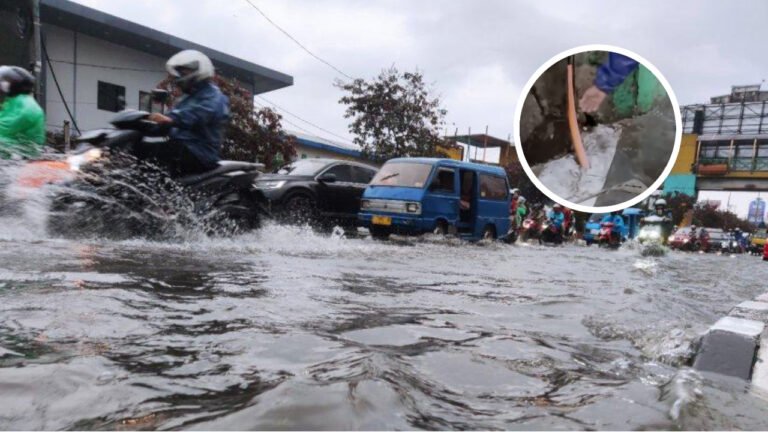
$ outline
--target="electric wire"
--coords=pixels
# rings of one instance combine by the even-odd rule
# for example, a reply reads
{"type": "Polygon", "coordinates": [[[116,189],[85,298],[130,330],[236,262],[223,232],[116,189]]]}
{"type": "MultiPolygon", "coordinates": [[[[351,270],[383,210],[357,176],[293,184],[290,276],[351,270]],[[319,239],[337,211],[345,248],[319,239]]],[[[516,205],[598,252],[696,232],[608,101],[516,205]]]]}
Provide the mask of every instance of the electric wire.
{"type": "Polygon", "coordinates": [[[347,144],[354,144],[346,138],[342,136],[324,128],[313,123],[295,114],[280,106],[260,95],[255,95],[259,98],[272,105],[279,110],[280,110],[315,128],[331,135],[347,144]]]}
{"type": "Polygon", "coordinates": [[[328,66],[337,72],[350,80],[354,80],[354,78],[347,74],[342,71],[334,65],[315,54],[311,51],[294,37],[289,33],[278,25],[272,20],[258,7],[250,0],[244,0],[260,14],[271,24],[289,38],[303,50],[316,59],[321,62],[328,66]]]}
{"type": "Polygon", "coordinates": [[[75,129],[77,130],[78,134],[82,133],[78,125],[71,112],[68,104],[64,96],[49,57],[44,39],[45,38],[41,38],[41,46],[46,59],[46,63],[47,63],[60,97],[64,105],[66,111],[75,129]]]}

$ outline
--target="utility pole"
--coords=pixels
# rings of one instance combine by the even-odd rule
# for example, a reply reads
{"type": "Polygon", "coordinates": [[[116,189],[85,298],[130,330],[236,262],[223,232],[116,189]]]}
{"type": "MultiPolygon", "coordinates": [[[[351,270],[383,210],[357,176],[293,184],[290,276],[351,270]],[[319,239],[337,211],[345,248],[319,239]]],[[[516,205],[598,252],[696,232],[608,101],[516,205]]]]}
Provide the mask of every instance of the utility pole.
{"type": "Polygon", "coordinates": [[[40,5],[40,0],[29,0],[29,5],[31,9],[31,13],[33,25],[33,43],[31,47],[31,53],[30,57],[32,64],[32,71],[35,77],[35,87],[34,91],[36,100],[40,106],[45,106],[42,93],[42,64],[41,41],[40,5]]]}

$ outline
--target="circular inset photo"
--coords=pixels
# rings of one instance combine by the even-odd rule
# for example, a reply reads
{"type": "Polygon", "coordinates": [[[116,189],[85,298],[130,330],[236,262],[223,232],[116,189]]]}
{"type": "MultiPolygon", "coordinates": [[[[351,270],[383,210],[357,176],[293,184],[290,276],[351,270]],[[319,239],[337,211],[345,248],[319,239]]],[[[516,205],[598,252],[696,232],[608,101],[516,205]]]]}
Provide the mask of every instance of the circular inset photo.
{"type": "Polygon", "coordinates": [[[677,101],[667,81],[655,67],[638,55],[622,48],[600,45],[591,45],[572,49],[555,56],[535,73],[524,89],[517,107],[515,132],[517,153],[524,170],[538,188],[551,199],[563,205],[583,212],[600,213],[618,210],[637,204],[659,188],[672,168],[679,149],[681,134],[681,121],[677,101]]]}

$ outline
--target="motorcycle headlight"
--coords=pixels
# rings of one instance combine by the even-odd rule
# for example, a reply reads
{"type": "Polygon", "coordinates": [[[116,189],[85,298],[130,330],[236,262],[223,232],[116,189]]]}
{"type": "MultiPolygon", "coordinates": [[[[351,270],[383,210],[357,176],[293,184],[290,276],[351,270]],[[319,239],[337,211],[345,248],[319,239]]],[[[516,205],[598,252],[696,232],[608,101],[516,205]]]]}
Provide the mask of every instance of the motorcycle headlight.
{"type": "Polygon", "coordinates": [[[651,238],[658,239],[660,236],[659,232],[653,231],[648,234],[648,236],[651,238]]]}
{"type": "Polygon", "coordinates": [[[668,241],[672,242],[675,238],[674,235],[670,235],[668,238],[668,241]]]}
{"type": "Polygon", "coordinates": [[[93,161],[99,159],[102,155],[102,150],[98,148],[92,148],[82,153],[73,155],[72,155],[67,158],[67,161],[69,165],[71,170],[75,171],[79,171],[82,165],[93,161]]]}
{"type": "Polygon", "coordinates": [[[273,180],[264,180],[262,181],[257,181],[254,185],[256,189],[260,189],[264,190],[271,189],[277,189],[281,187],[285,184],[284,180],[277,181],[273,180]]]}
{"type": "Polygon", "coordinates": [[[685,243],[689,242],[690,239],[689,238],[685,238],[684,240],[683,238],[683,243],[685,243]]]}

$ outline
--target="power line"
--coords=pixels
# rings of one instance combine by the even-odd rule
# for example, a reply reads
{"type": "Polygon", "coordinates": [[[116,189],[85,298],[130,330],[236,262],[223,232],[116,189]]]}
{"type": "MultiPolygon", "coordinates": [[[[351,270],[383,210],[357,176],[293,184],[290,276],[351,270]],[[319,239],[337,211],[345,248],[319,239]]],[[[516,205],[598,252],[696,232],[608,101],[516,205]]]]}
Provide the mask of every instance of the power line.
{"type": "Polygon", "coordinates": [[[244,0],[264,17],[267,21],[284,34],[295,43],[302,49],[314,58],[328,66],[337,72],[345,77],[349,78],[351,81],[355,79],[349,75],[345,73],[335,66],[312,52],[300,42],[285,30],[278,25],[273,21],[260,9],[250,0],[244,0]]]}
{"type": "MultiPolygon", "coordinates": [[[[307,134],[314,135],[312,132],[299,125],[296,124],[282,117],[281,121],[284,121],[289,124],[307,133],[307,134]]],[[[254,104],[260,107],[268,109],[272,108],[265,105],[262,105],[254,101],[254,104]]]]}
{"type": "Polygon", "coordinates": [[[41,38],[41,46],[47,63],[57,89],[68,115],[78,133],[81,134],[80,128],[78,126],[69,108],[69,106],[64,96],[58,81],[53,67],[50,60],[43,38],[41,38]]]}
{"type": "Polygon", "coordinates": [[[273,102],[260,95],[255,95],[259,98],[263,100],[277,108],[282,111],[300,120],[305,123],[310,125],[331,135],[349,144],[351,142],[346,138],[317,125],[297,115],[292,113],[284,108],[279,106],[273,102]]]}

